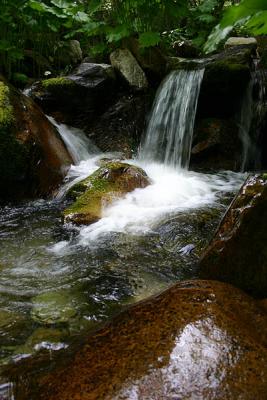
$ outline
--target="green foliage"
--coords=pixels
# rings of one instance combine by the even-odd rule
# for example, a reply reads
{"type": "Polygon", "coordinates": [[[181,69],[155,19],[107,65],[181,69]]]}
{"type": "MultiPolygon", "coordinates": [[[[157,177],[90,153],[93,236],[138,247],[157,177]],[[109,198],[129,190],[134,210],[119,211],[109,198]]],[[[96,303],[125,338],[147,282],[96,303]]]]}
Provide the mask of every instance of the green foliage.
{"type": "MultiPolygon", "coordinates": [[[[132,36],[138,39],[141,48],[159,45],[171,46],[174,41],[180,38],[191,38],[198,46],[202,46],[213,27],[219,22],[223,8],[224,0],[75,0],[2,0],[0,4],[0,66],[2,72],[15,81],[25,82],[25,76],[41,76],[46,70],[58,72],[63,65],[58,50],[68,40],[74,38],[80,41],[85,51],[93,55],[100,53],[105,54],[114,48],[119,47],[124,40],[132,36]],[[19,77],[16,73],[24,74],[19,77]]],[[[250,28],[260,32],[265,29],[263,22],[264,14],[259,15],[254,13],[254,18],[249,19],[250,28]]],[[[243,0],[242,4],[246,2],[250,2],[253,0],[243,0]]],[[[255,0],[256,4],[261,0],[255,0]]]]}
{"type": "Polygon", "coordinates": [[[205,46],[205,51],[208,52],[215,50],[219,44],[234,28],[238,28],[242,27],[248,32],[253,35],[267,34],[267,4],[266,0],[242,0],[239,5],[234,5],[226,10],[219,24],[215,27],[208,40],[205,46]]]}
{"type": "Polygon", "coordinates": [[[220,0],[203,0],[198,2],[195,6],[191,8],[191,12],[188,19],[187,24],[186,32],[188,36],[192,39],[194,44],[201,48],[206,41],[208,36],[213,28],[219,21],[221,17],[224,5],[224,1],[220,0]]]}

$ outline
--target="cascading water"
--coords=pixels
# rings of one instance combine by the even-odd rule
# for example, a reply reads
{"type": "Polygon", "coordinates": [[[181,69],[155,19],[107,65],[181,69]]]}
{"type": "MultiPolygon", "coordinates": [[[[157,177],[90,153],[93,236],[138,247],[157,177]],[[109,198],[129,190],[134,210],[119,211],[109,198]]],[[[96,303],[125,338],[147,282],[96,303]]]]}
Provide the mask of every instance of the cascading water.
{"type": "Polygon", "coordinates": [[[82,130],[76,128],[70,127],[64,124],[57,123],[55,119],[50,116],[46,116],[49,120],[57,129],[69,152],[75,164],[79,164],[82,160],[87,160],[92,157],[93,153],[94,154],[100,153],[96,146],[92,143],[82,130]]]}
{"type": "Polygon", "coordinates": [[[67,225],[62,228],[61,213],[66,205],[61,199],[70,186],[94,172],[99,166],[99,161],[102,157],[115,159],[117,155],[103,154],[94,147],[81,131],[55,122],[51,119],[72,155],[76,165],[71,166],[65,183],[60,190],[56,201],[40,200],[12,207],[0,207],[0,270],[0,324],[3,347],[0,351],[0,364],[17,361],[30,355],[41,349],[48,350],[51,358],[53,351],[63,350],[78,335],[82,336],[121,309],[125,305],[145,298],[180,280],[195,277],[194,263],[225,209],[227,201],[243,182],[245,175],[226,172],[215,174],[203,174],[179,168],[188,166],[197,99],[203,71],[180,71],[169,76],[155,102],[145,143],[139,159],[126,161],[142,167],[151,179],[151,184],[143,189],[137,189],[105,208],[101,220],[88,226],[76,227],[67,225]],[[194,254],[185,255],[189,244],[195,248],[194,254]],[[165,148],[159,138],[164,131],[164,140],[169,142],[165,148]]]}
{"type": "Polygon", "coordinates": [[[186,71],[182,70],[171,72],[162,84],[156,96],[144,142],[141,147],[140,154],[140,159],[146,160],[163,162],[170,166],[188,168],[189,164],[195,118],[199,93],[202,80],[203,79],[204,69],[186,71]]]}
{"type": "Polygon", "coordinates": [[[242,143],[242,154],[241,171],[253,170],[257,170],[261,168],[261,152],[259,143],[262,127],[263,126],[267,108],[267,102],[265,85],[266,77],[266,72],[262,70],[256,70],[253,74],[246,90],[246,92],[242,102],[239,120],[239,136],[242,143]]]}

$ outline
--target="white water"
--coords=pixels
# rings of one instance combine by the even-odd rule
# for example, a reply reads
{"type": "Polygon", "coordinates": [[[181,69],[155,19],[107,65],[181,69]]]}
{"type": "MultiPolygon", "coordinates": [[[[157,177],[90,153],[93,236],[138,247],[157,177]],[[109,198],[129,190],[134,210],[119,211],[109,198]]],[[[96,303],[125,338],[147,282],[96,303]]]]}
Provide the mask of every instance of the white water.
{"type": "Polygon", "coordinates": [[[196,110],[200,88],[204,73],[204,69],[188,71],[181,70],[171,72],[163,82],[158,91],[156,97],[152,110],[150,120],[144,142],[141,147],[140,154],[140,159],[144,160],[159,161],[171,166],[188,168],[190,159],[192,141],[196,110]]]}
{"type": "Polygon", "coordinates": [[[252,123],[253,113],[253,80],[251,80],[248,86],[244,97],[242,103],[240,115],[239,134],[240,139],[242,143],[242,156],[241,171],[245,171],[249,161],[249,156],[251,151],[252,143],[250,132],[252,123]]]}
{"type": "MultiPolygon", "coordinates": [[[[159,222],[165,218],[180,212],[214,205],[219,202],[223,193],[232,192],[238,189],[244,181],[244,175],[231,172],[222,172],[215,175],[198,173],[186,170],[176,165],[183,164],[188,165],[191,145],[191,138],[185,140],[184,136],[193,130],[196,105],[200,85],[204,71],[199,71],[195,74],[182,72],[171,74],[165,83],[166,87],[162,87],[155,104],[148,130],[146,143],[138,159],[125,161],[139,166],[144,169],[152,180],[152,184],[143,189],[137,189],[115,202],[104,210],[102,219],[95,223],[88,226],[77,228],[79,232],[75,242],[71,244],[67,241],[59,242],[49,250],[59,254],[63,254],[73,251],[77,251],[77,245],[97,245],[96,239],[108,237],[111,232],[121,232],[141,235],[152,231],[159,222]],[[159,139],[154,140],[152,129],[156,124],[153,118],[163,125],[162,129],[165,130],[164,124],[167,124],[176,151],[176,155],[167,147],[163,162],[153,161],[153,154],[147,150],[149,142],[156,151],[156,146],[160,146],[159,139]],[[186,146],[186,156],[184,157],[185,152],[181,146],[186,146]],[[177,87],[181,82],[184,89],[177,87]],[[162,112],[166,117],[160,117],[162,112]],[[182,129],[177,131],[177,125],[182,129]],[[177,99],[178,93],[182,98],[177,99]],[[171,88],[173,82],[174,88],[171,88]]],[[[108,156],[104,154],[91,154],[85,141],[83,141],[81,147],[85,146],[88,152],[87,159],[70,168],[65,184],[59,193],[58,197],[62,197],[72,185],[94,172],[99,166],[99,160],[108,156]]],[[[72,128],[59,125],[58,129],[64,140],[80,154],[86,154],[83,148],[78,149],[75,136],[77,131],[72,128]]],[[[108,154],[109,159],[117,155],[108,154]]]]}
{"type": "MultiPolygon", "coordinates": [[[[221,195],[238,190],[244,180],[244,174],[239,174],[229,171],[216,174],[205,174],[179,169],[165,165],[161,163],[141,162],[138,160],[127,160],[127,162],[137,165],[144,169],[152,180],[152,184],[145,188],[135,190],[105,209],[101,220],[93,224],[79,228],[79,234],[75,243],[71,247],[69,242],[65,241],[58,243],[49,250],[59,254],[65,254],[69,252],[78,251],[76,245],[89,246],[95,246],[99,238],[104,238],[113,232],[121,232],[142,235],[152,231],[157,224],[166,217],[177,213],[214,205],[220,202],[221,195]]],[[[72,168],[71,174],[84,177],[88,175],[98,168],[97,162],[100,157],[96,157],[72,168]]]]}
{"type": "Polygon", "coordinates": [[[47,116],[49,120],[57,129],[69,152],[75,164],[79,164],[82,161],[90,159],[94,155],[99,153],[99,151],[96,147],[85,134],[83,131],[77,128],[70,127],[64,124],[57,123],[53,117],[47,116]]]}

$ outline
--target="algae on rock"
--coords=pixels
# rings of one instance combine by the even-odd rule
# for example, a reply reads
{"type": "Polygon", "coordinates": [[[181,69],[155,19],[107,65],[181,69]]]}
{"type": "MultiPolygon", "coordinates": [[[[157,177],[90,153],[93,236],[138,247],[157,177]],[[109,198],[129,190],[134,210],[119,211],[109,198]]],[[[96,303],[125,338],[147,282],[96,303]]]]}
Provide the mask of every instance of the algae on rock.
{"type": "Polygon", "coordinates": [[[64,218],[66,222],[73,222],[77,224],[90,224],[95,222],[101,218],[104,207],[111,203],[111,202],[136,188],[143,188],[149,185],[150,183],[149,179],[144,171],[140,168],[129,164],[118,162],[108,162],[103,166],[101,167],[90,176],[89,177],[73,186],[66,195],[76,201],[64,211],[64,218]]]}

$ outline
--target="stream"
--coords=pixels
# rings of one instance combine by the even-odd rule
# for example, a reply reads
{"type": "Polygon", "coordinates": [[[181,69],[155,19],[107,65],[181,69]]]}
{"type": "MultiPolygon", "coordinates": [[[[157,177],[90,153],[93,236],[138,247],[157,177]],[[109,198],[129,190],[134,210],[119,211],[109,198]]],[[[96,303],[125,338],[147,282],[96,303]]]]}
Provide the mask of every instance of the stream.
{"type": "MultiPolygon", "coordinates": [[[[163,290],[175,282],[198,277],[197,263],[203,249],[207,244],[226,209],[245,179],[246,174],[227,171],[206,174],[187,170],[189,161],[196,107],[196,102],[203,73],[201,69],[198,74],[194,70],[194,77],[184,73],[179,75],[188,96],[195,94],[186,103],[186,111],[179,121],[180,135],[176,138],[174,129],[165,132],[164,140],[167,144],[165,154],[159,158],[159,148],[165,147],[159,136],[151,138],[152,132],[159,132],[163,121],[156,118],[162,114],[168,127],[175,122],[175,112],[180,106],[168,107],[174,95],[164,88],[164,100],[161,105],[171,111],[153,113],[153,127],[149,126],[147,138],[139,155],[134,159],[124,161],[143,168],[153,183],[143,189],[137,189],[106,208],[102,218],[92,225],[79,227],[62,223],[62,212],[68,204],[64,196],[69,188],[95,171],[103,158],[117,159],[119,154],[102,154],[80,130],[58,123],[49,116],[50,121],[56,126],[75,163],[71,167],[63,185],[49,202],[43,199],[0,207],[0,339],[1,343],[0,364],[6,366],[36,354],[41,350],[50,352],[67,351],[73,341],[81,340],[84,336],[130,304],[137,302],[163,290]],[[168,134],[175,146],[182,147],[181,153],[172,153],[168,134]]],[[[180,90],[181,86],[176,78],[176,87],[180,90]]]]}

